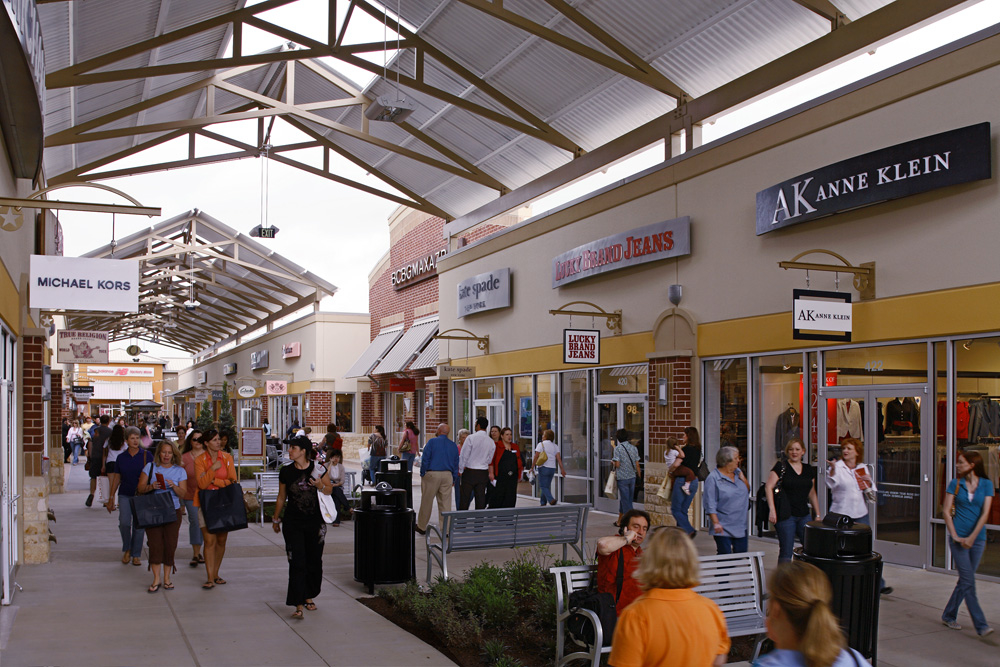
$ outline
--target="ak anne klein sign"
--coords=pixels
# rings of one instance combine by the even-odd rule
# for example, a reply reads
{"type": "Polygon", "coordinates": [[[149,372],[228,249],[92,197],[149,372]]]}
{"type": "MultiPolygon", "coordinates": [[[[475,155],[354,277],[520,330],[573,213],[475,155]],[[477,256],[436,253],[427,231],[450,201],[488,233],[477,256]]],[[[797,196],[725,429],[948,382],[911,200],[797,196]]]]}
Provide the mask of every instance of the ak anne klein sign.
{"type": "Polygon", "coordinates": [[[436,275],[436,264],[439,259],[447,254],[447,248],[443,248],[427,255],[414,260],[401,267],[394,269],[391,274],[391,282],[394,289],[398,291],[436,275]]]}
{"type": "Polygon", "coordinates": [[[795,289],[793,293],[793,338],[801,340],[815,340],[845,342],[851,342],[853,325],[853,313],[850,293],[795,289]]]}
{"type": "Polygon", "coordinates": [[[761,235],[775,230],[848,210],[921,193],[948,186],[991,178],[991,131],[989,123],[980,123],[889,147],[842,161],[796,177],[757,193],[756,202],[756,234],[761,235]]]}
{"type": "Polygon", "coordinates": [[[577,247],[554,258],[552,262],[552,287],[556,288],[589,277],[641,264],[690,254],[690,218],[687,216],[657,223],[614,235],[577,247]]]}

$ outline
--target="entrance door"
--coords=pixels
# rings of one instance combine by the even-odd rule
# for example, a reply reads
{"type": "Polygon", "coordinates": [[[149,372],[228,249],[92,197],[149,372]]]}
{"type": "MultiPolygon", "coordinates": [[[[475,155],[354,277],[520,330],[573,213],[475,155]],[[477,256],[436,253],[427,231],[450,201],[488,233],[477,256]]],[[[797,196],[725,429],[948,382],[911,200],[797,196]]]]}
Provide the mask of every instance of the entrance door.
{"type": "Polygon", "coordinates": [[[820,438],[826,442],[826,452],[821,454],[824,461],[840,455],[840,442],[847,437],[857,437],[864,445],[864,462],[873,473],[878,492],[876,502],[867,504],[877,552],[890,562],[921,567],[926,564],[927,514],[926,504],[921,502],[922,494],[928,484],[930,463],[928,459],[933,443],[930,438],[930,419],[924,385],[903,385],[872,388],[826,388],[820,392],[825,401],[827,430],[820,438]]]}
{"type": "Polygon", "coordinates": [[[605,485],[612,469],[612,458],[618,430],[623,428],[628,431],[629,441],[637,448],[642,475],[637,481],[633,505],[642,510],[644,505],[644,488],[643,481],[646,470],[645,461],[646,423],[646,396],[637,395],[615,396],[602,395],[596,399],[595,420],[594,468],[597,472],[594,482],[595,509],[617,514],[619,507],[619,499],[609,497],[605,492],[605,485]]]}
{"type": "Polygon", "coordinates": [[[488,400],[478,400],[474,402],[474,421],[480,417],[487,417],[490,427],[496,425],[502,428],[505,426],[504,419],[504,401],[501,399],[492,399],[488,400]]]}

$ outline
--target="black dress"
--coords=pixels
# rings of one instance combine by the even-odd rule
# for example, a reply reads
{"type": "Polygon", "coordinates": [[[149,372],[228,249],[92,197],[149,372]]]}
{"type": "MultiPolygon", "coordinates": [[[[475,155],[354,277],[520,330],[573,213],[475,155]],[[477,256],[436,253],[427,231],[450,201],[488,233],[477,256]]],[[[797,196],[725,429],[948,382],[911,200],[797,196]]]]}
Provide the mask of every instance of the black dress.
{"type": "Polygon", "coordinates": [[[514,507],[516,503],[516,495],[518,480],[518,453],[512,449],[510,450],[505,449],[500,456],[495,475],[496,484],[490,498],[489,507],[494,508],[507,508],[514,507]]]}
{"type": "Polygon", "coordinates": [[[306,600],[315,598],[320,593],[322,578],[322,558],[326,529],[320,511],[317,490],[310,482],[315,466],[314,462],[302,471],[292,463],[283,467],[279,473],[279,482],[285,486],[286,494],[282,531],[289,563],[289,578],[285,604],[292,606],[304,605],[306,600]]]}

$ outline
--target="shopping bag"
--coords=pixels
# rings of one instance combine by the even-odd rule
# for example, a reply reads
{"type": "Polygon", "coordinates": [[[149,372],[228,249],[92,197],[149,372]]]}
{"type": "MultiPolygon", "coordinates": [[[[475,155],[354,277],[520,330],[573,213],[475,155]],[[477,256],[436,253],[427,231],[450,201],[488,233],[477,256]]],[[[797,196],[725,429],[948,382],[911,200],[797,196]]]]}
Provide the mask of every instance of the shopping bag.
{"type": "Polygon", "coordinates": [[[216,490],[199,490],[199,501],[208,532],[213,533],[229,532],[248,528],[248,523],[242,488],[237,482],[216,490]]]}
{"type": "Polygon", "coordinates": [[[614,499],[617,498],[617,481],[616,470],[611,470],[604,488],[604,493],[605,497],[614,499]]]}
{"type": "Polygon", "coordinates": [[[319,507],[321,515],[325,523],[330,524],[334,523],[338,521],[338,511],[332,495],[328,495],[320,491],[316,491],[319,501],[319,507]]]}
{"type": "Polygon", "coordinates": [[[668,483],[669,479],[669,475],[665,474],[660,486],[658,490],[656,495],[661,498],[665,500],[670,500],[670,492],[668,483]]]}
{"type": "Polygon", "coordinates": [[[177,520],[177,514],[170,494],[164,493],[152,493],[134,496],[130,499],[134,524],[140,528],[149,528],[169,524],[177,520]]]}
{"type": "Polygon", "coordinates": [[[105,476],[97,477],[96,494],[97,503],[100,505],[107,503],[110,499],[110,482],[109,478],[105,476]]]}

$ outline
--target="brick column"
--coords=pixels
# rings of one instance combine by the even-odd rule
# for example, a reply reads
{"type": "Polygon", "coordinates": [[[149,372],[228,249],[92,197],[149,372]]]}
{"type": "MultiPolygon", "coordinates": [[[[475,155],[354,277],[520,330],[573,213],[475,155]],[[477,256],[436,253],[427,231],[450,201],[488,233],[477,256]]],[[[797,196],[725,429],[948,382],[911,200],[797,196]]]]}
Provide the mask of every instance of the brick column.
{"type": "Polygon", "coordinates": [[[62,384],[63,375],[62,371],[51,371],[51,399],[49,405],[50,424],[49,445],[49,457],[50,461],[48,485],[50,494],[58,494],[63,492],[65,474],[64,451],[62,445],[62,434],[61,421],[66,412],[66,396],[62,384]]]}
{"type": "Polygon", "coordinates": [[[309,401],[309,410],[305,417],[303,426],[309,426],[313,429],[313,433],[325,434],[327,425],[333,422],[333,395],[331,392],[317,391],[312,391],[305,394],[305,399],[309,401]]]}
{"type": "MultiPolygon", "coordinates": [[[[44,332],[39,331],[38,335],[26,335],[21,340],[22,398],[21,414],[22,418],[23,484],[22,491],[24,563],[33,564],[48,562],[50,556],[48,521],[48,481],[43,473],[42,464],[46,441],[44,423],[46,406],[42,399],[43,354],[46,341],[44,332]]],[[[59,459],[63,456],[60,450],[59,459]]]]}
{"type": "Polygon", "coordinates": [[[669,514],[669,503],[656,494],[666,473],[663,457],[668,437],[680,438],[685,427],[692,425],[691,382],[691,357],[667,357],[649,359],[648,380],[648,423],[649,439],[647,445],[649,456],[644,488],[646,509],[651,515],[654,525],[674,525],[675,521],[669,514]],[[668,406],[660,406],[658,400],[659,378],[666,378],[669,384],[670,394],[668,406]]]}

